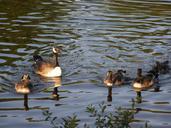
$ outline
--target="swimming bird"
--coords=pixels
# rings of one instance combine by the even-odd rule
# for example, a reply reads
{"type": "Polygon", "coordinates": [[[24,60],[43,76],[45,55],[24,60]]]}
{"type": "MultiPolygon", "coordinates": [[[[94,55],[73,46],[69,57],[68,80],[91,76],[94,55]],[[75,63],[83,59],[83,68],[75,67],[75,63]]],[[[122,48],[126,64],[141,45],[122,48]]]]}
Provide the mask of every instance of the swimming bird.
{"type": "Polygon", "coordinates": [[[28,74],[24,74],[19,82],[15,84],[15,89],[17,93],[27,94],[30,93],[30,90],[33,86],[31,82],[30,77],[28,74]]]}
{"type": "Polygon", "coordinates": [[[163,62],[156,61],[156,65],[152,68],[156,68],[161,74],[163,74],[169,73],[170,68],[169,63],[169,61],[167,60],[163,62]]]}
{"type": "Polygon", "coordinates": [[[123,84],[124,84],[125,80],[124,75],[125,72],[126,74],[126,71],[120,69],[119,71],[118,69],[116,73],[113,73],[113,81],[114,85],[119,86],[123,84]]]}
{"type": "Polygon", "coordinates": [[[53,49],[52,50],[55,56],[56,61],[54,65],[52,62],[45,60],[39,55],[33,55],[33,59],[35,63],[33,64],[35,65],[33,65],[36,71],[36,73],[42,76],[47,77],[58,77],[62,75],[62,71],[60,65],[59,67],[58,56],[60,52],[60,49],[58,48],[53,47],[53,49]]]}
{"type": "Polygon", "coordinates": [[[108,88],[108,94],[107,99],[108,101],[112,101],[112,86],[114,85],[118,85],[119,86],[123,84],[124,82],[124,77],[123,73],[126,73],[126,71],[122,70],[117,70],[117,72],[113,73],[113,72],[109,70],[107,73],[105,78],[103,82],[104,82],[104,83],[108,88]]]}
{"type": "Polygon", "coordinates": [[[142,90],[147,89],[153,86],[155,77],[152,73],[149,73],[143,76],[142,73],[142,69],[140,68],[138,69],[137,70],[137,76],[133,82],[133,87],[136,89],[142,90]]]}

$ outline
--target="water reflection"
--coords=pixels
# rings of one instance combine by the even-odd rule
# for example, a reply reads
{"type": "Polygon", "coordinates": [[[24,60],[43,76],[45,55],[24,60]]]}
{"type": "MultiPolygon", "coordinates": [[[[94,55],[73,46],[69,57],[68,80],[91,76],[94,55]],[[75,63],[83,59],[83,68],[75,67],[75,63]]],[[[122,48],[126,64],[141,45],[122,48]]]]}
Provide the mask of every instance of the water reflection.
{"type": "Polygon", "coordinates": [[[28,101],[28,94],[24,94],[24,108],[27,112],[29,110],[28,101]]]}
{"type": "Polygon", "coordinates": [[[60,77],[47,77],[49,78],[45,77],[41,77],[42,80],[46,82],[52,82],[54,83],[50,86],[48,88],[52,87],[53,89],[52,88],[52,93],[51,94],[53,99],[55,100],[59,100],[60,98],[59,92],[58,88],[62,85],[62,78],[60,77]]]}

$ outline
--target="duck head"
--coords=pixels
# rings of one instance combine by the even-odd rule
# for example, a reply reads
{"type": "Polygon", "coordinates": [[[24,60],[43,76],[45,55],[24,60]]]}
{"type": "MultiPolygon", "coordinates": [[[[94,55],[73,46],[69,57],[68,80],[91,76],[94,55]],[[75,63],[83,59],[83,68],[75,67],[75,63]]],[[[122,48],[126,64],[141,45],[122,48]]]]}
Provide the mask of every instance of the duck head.
{"type": "Polygon", "coordinates": [[[104,80],[104,84],[109,87],[113,86],[113,72],[112,71],[108,71],[104,80]]]}
{"type": "Polygon", "coordinates": [[[24,74],[21,79],[22,80],[30,80],[31,79],[29,75],[28,74],[24,74]]]}
{"type": "Polygon", "coordinates": [[[52,49],[54,54],[58,54],[61,53],[61,49],[57,47],[53,47],[52,49]]]}

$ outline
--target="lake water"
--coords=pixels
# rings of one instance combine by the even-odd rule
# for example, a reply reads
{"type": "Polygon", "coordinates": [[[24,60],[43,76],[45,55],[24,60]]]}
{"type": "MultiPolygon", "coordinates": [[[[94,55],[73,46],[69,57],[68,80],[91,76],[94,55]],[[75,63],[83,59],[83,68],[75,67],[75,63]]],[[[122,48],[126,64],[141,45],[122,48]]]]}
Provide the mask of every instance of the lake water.
{"type": "MultiPolygon", "coordinates": [[[[92,120],[85,111],[87,105],[92,104],[96,105],[104,101],[109,105],[109,111],[119,106],[129,108],[131,108],[131,99],[137,96],[130,84],[113,88],[113,102],[106,102],[107,90],[102,83],[105,74],[108,70],[125,69],[128,75],[134,78],[136,75],[136,69],[142,67],[144,72],[150,69],[153,64],[157,61],[171,60],[171,0],[148,0],[144,1],[138,0],[74,0],[29,0],[25,1],[15,0],[0,0],[0,127],[5,128],[13,127],[14,128],[26,128],[30,127],[39,128],[49,128],[50,124],[42,114],[44,110],[48,110],[60,118],[70,115],[74,113],[81,119],[81,124],[88,123],[93,127],[92,120]],[[62,46],[62,51],[59,62],[63,70],[62,81],[62,85],[59,89],[60,100],[56,101],[51,99],[51,93],[53,85],[44,81],[35,74],[32,67],[33,62],[32,55],[36,53],[46,57],[52,57],[52,46],[62,46]],[[16,94],[14,91],[14,83],[21,78],[23,73],[30,73],[31,79],[42,85],[35,91],[29,95],[29,111],[25,111],[23,105],[23,95],[16,94]]],[[[143,102],[134,106],[142,109],[135,116],[136,121],[132,123],[132,127],[139,127],[144,125],[147,120],[152,127],[159,128],[170,128],[171,126],[171,74],[160,75],[160,81],[161,91],[156,93],[150,90],[142,92],[143,102]]]]}

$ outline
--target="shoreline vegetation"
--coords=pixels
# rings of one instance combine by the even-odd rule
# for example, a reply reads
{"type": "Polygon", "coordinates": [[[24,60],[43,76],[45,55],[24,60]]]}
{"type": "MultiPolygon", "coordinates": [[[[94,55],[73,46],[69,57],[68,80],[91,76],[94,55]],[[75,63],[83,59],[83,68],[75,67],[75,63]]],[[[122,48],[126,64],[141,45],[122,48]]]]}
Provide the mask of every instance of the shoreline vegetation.
{"type": "MultiPolygon", "coordinates": [[[[88,113],[89,118],[92,118],[93,122],[93,126],[91,126],[87,123],[85,121],[82,127],[87,128],[95,127],[98,128],[132,128],[131,123],[136,122],[136,119],[133,118],[137,111],[138,110],[134,109],[134,102],[133,100],[132,109],[128,109],[120,107],[116,108],[116,110],[112,112],[108,112],[107,107],[108,109],[108,105],[103,102],[101,103],[97,106],[90,104],[87,106],[85,111],[88,113]]],[[[45,121],[48,121],[50,124],[51,128],[79,128],[80,126],[81,119],[75,114],[73,114],[73,115],[61,118],[59,118],[56,116],[52,116],[52,114],[49,110],[45,110],[44,112],[43,110],[43,116],[45,117],[45,121]]],[[[138,128],[151,128],[153,127],[149,125],[147,121],[146,120],[143,127],[141,126],[138,128]]]]}

